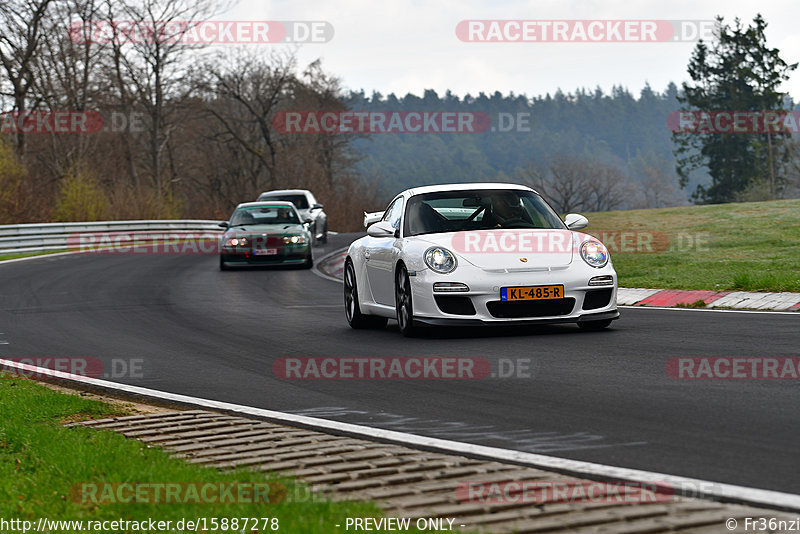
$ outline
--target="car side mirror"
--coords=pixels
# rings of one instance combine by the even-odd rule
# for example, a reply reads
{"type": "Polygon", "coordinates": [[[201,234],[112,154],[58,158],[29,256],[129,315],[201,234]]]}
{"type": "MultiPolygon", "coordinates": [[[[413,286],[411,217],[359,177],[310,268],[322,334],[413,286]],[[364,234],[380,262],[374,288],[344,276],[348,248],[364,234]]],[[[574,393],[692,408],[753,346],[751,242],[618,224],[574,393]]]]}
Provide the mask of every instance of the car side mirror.
{"type": "Polygon", "coordinates": [[[221,222],[217,225],[221,228],[227,228],[229,227],[229,223],[226,221],[222,221],[224,222],[221,222]]]}
{"type": "Polygon", "coordinates": [[[310,217],[306,217],[304,222],[307,224],[311,223],[314,220],[310,217]]]}
{"type": "Polygon", "coordinates": [[[589,223],[588,219],[584,216],[579,214],[571,213],[566,215],[564,221],[567,227],[571,230],[579,230],[587,227],[589,223]]]}
{"type": "Polygon", "coordinates": [[[318,203],[316,203],[311,206],[311,210],[322,209],[323,209],[323,205],[318,203]]]}
{"type": "Polygon", "coordinates": [[[396,231],[394,227],[387,221],[380,221],[375,223],[368,227],[367,232],[369,236],[378,238],[385,237],[391,237],[395,236],[396,231]]]}

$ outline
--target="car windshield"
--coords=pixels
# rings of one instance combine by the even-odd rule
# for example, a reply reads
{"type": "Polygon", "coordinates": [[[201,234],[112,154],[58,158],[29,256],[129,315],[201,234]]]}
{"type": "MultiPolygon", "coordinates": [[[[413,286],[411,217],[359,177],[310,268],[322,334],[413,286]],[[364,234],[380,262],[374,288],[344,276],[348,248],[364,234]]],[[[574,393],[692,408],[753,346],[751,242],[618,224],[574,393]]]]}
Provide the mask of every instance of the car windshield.
{"type": "Polygon", "coordinates": [[[296,212],[292,207],[286,206],[257,206],[255,207],[245,207],[237,209],[234,213],[231,219],[230,226],[238,226],[252,224],[298,224],[299,222],[296,212]]]}
{"type": "Polygon", "coordinates": [[[418,195],[411,198],[406,208],[404,228],[404,235],[410,236],[435,233],[477,230],[520,228],[543,229],[565,229],[564,224],[558,216],[540,196],[532,191],[499,189],[500,190],[477,190],[436,192],[418,195]]]}
{"type": "Polygon", "coordinates": [[[262,200],[267,199],[273,201],[284,201],[293,203],[298,209],[308,209],[309,205],[306,196],[301,194],[295,194],[273,195],[269,194],[262,197],[262,200]]]}

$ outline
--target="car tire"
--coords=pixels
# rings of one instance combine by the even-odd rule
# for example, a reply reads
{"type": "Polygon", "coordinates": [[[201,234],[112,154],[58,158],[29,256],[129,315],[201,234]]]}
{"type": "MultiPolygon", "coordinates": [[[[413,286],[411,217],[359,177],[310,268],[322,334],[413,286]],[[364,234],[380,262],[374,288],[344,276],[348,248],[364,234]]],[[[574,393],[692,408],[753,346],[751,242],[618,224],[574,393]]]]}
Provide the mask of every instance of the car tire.
{"type": "Polygon", "coordinates": [[[401,333],[406,337],[414,337],[419,329],[414,327],[413,303],[410,278],[405,266],[401,264],[396,270],[395,283],[395,300],[398,325],[401,333]]]}
{"type": "Polygon", "coordinates": [[[314,263],[313,258],[311,254],[309,254],[309,255],[306,259],[305,264],[304,262],[303,267],[307,269],[311,269],[313,267],[314,263]]]}
{"type": "Polygon", "coordinates": [[[346,318],[352,329],[382,328],[387,324],[388,320],[387,318],[363,314],[360,309],[358,295],[357,283],[355,273],[352,262],[348,259],[345,264],[344,279],[344,298],[346,318]]]}
{"type": "Polygon", "coordinates": [[[226,265],[224,261],[222,256],[220,256],[219,267],[220,271],[230,271],[231,269],[230,267],[226,265]]]}
{"type": "Polygon", "coordinates": [[[606,320],[590,321],[586,321],[577,323],[580,329],[587,331],[599,331],[604,329],[608,327],[612,322],[611,318],[606,320]]]}

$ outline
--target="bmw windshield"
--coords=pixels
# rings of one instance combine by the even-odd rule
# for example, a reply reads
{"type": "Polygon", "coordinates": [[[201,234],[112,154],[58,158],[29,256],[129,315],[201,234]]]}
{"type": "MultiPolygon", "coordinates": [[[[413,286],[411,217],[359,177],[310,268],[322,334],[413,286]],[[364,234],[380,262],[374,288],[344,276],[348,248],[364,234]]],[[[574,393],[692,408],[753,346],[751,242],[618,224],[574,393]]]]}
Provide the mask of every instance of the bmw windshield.
{"type": "Polygon", "coordinates": [[[294,208],[289,206],[260,206],[256,207],[246,207],[237,209],[234,213],[231,219],[230,226],[256,225],[269,224],[300,224],[299,219],[294,208]]]}

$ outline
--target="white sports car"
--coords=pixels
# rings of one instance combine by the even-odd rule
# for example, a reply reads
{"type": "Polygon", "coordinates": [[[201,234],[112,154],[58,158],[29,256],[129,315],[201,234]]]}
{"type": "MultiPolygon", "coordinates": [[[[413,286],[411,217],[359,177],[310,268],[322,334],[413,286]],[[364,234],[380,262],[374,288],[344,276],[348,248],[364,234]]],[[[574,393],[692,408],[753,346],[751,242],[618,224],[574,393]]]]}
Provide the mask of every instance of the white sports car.
{"type": "Polygon", "coordinates": [[[573,322],[585,329],[603,329],[620,316],[616,304],[617,276],[605,246],[594,237],[575,231],[586,227],[589,221],[581,215],[568,214],[563,221],[539,194],[531,188],[514,184],[477,183],[420,187],[404,191],[395,197],[384,212],[364,213],[368,236],[352,242],[347,253],[344,274],[344,297],[347,322],[354,328],[383,327],[389,318],[396,319],[403,335],[412,336],[420,326],[509,324],[518,325],[573,322]]]}

